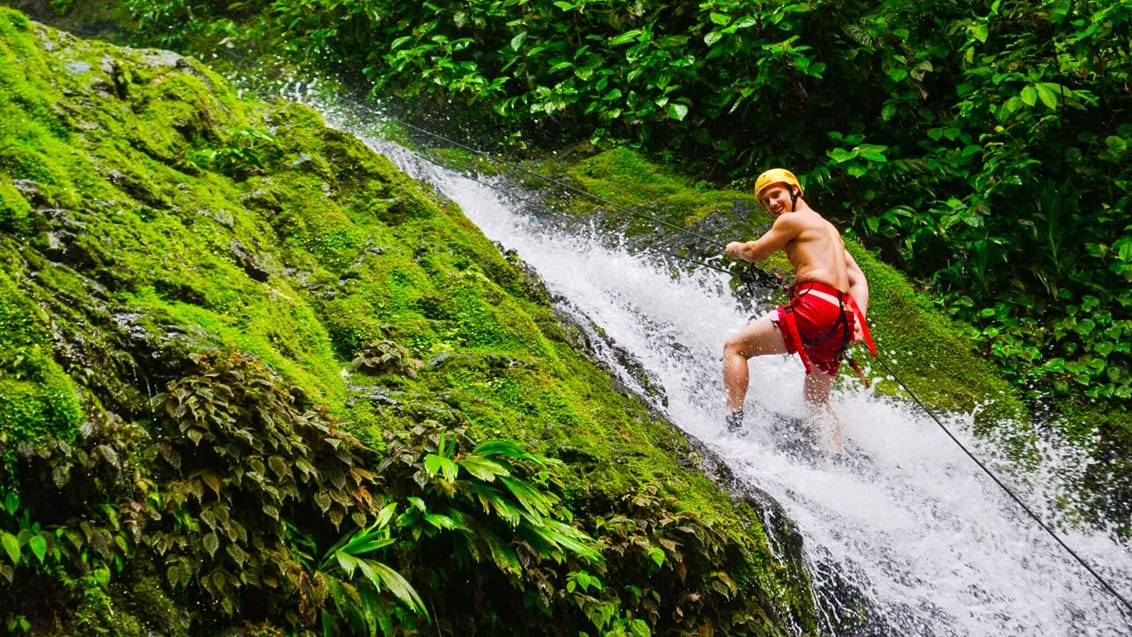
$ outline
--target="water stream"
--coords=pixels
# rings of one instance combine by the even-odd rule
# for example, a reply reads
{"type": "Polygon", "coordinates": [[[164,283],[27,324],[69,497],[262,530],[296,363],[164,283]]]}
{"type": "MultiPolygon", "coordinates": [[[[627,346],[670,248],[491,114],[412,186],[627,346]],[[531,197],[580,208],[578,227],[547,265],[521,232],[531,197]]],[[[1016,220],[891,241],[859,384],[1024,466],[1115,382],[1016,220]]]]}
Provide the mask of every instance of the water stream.
{"type": "MultiPolygon", "coordinates": [[[[550,290],[602,327],[617,344],[632,353],[663,388],[668,402],[662,409],[681,429],[717,450],[739,477],[775,496],[801,531],[818,589],[834,585],[821,574],[833,570],[864,593],[879,612],[886,634],[928,636],[1132,636],[1132,614],[973,463],[924,411],[911,402],[878,396],[845,372],[831,399],[843,423],[850,462],[797,457],[776,445],[760,409],[801,416],[802,365],[794,358],[775,356],[752,359],[746,436],[736,436],[723,431],[720,356],[724,338],[747,322],[721,273],[703,268],[673,279],[671,264],[649,252],[633,255],[585,232],[564,232],[506,192],[518,192],[505,184],[473,179],[437,166],[392,143],[372,137],[338,111],[321,108],[333,125],[349,130],[410,174],[454,200],[488,237],[515,251],[541,275],[550,290]]],[[[990,466],[996,467],[1073,549],[1127,599],[1132,597],[1132,547],[1115,542],[1107,533],[1076,530],[1060,521],[1050,502],[1080,470],[1081,454],[1051,445],[1043,450],[1044,460],[1020,477],[1011,477],[1011,464],[993,446],[971,436],[971,414],[943,417],[943,424],[990,466]]]]}

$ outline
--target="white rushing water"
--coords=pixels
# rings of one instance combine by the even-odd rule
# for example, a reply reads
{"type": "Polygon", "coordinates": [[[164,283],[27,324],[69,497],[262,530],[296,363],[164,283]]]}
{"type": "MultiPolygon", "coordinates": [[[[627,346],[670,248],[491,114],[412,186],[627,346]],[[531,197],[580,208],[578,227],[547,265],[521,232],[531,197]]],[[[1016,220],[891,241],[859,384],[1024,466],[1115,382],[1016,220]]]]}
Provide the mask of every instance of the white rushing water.
{"type": "MultiPolygon", "coordinates": [[[[768,423],[758,416],[761,406],[785,414],[801,415],[802,366],[796,359],[778,356],[752,359],[746,436],[727,435],[722,426],[721,352],[723,340],[746,322],[720,273],[706,269],[673,280],[670,266],[647,254],[633,256],[582,235],[563,236],[502,193],[507,190],[440,168],[393,144],[373,138],[324,108],[331,123],[354,133],[409,174],[432,185],[459,205],[489,238],[515,251],[541,275],[550,290],[602,327],[612,340],[633,354],[664,389],[668,400],[664,410],[674,423],[718,452],[739,477],[773,495],[797,524],[821,589],[823,572],[833,571],[864,593],[882,616],[882,634],[937,636],[1132,636],[1132,614],[997,485],[914,403],[878,397],[853,378],[852,371],[844,371],[831,399],[843,425],[850,462],[797,458],[773,445],[768,423]]],[[[1062,539],[1127,599],[1132,598],[1132,549],[1103,534],[1061,529],[1047,503],[1049,490],[1022,488],[1030,504],[1056,526],[1062,539]]],[[[1047,488],[1064,473],[1076,471],[1076,455],[1051,453],[1028,482],[1047,488]]],[[[969,434],[971,417],[951,416],[943,422],[966,446],[1005,470],[1008,463],[969,434]]]]}

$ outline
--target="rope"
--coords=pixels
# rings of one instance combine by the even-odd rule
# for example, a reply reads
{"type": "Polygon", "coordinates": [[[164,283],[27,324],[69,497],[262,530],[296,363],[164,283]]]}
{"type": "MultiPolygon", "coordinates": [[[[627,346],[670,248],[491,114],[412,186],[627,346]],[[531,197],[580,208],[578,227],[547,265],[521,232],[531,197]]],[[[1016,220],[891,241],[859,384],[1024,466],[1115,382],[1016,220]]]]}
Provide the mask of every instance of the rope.
{"type": "MultiPolygon", "coordinates": [[[[1122,595],[1099,573],[1074,550],[1048,525],[1007,485],[966,447],[895,373],[883,358],[876,357],[887,372],[954,443],[1045,532],[1127,609],[1132,613],[1132,602],[1122,595]]],[[[690,231],[681,226],[642,212],[638,209],[632,209],[559,180],[546,176],[513,163],[498,159],[484,152],[407,122],[390,118],[407,127],[461,149],[484,157],[490,161],[522,172],[579,195],[590,198],[632,216],[640,216],[674,229],[676,233],[698,238],[714,245],[721,246],[723,242],[690,231]]],[[[760,283],[781,286],[781,280],[750,262],[751,274],[739,274],[739,279],[753,289],[754,283],[760,283]]],[[[699,266],[732,275],[732,270],[647,245],[646,248],[699,266]]]]}
{"type": "Polygon", "coordinates": [[[1120,601],[1132,613],[1132,603],[1122,595],[1100,574],[1075,551],[1062,540],[1060,536],[1039,517],[1013,490],[1000,479],[961,442],[895,373],[883,358],[876,357],[886,371],[907,393],[911,398],[968,457],[1026,513],[1051,537],[1067,552],[1110,593],[1120,601]]]}

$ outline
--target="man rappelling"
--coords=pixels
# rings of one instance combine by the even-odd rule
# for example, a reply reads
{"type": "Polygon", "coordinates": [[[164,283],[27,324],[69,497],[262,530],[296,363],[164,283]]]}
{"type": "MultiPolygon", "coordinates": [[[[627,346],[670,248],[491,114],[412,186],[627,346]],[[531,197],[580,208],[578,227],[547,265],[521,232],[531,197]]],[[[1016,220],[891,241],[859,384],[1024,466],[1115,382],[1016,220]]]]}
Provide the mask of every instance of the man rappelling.
{"type": "Polygon", "coordinates": [[[725,342],[724,346],[723,375],[729,413],[725,422],[732,432],[742,426],[744,402],[749,382],[748,358],[761,355],[798,353],[805,367],[804,398],[813,424],[824,447],[835,455],[841,451],[841,424],[828,402],[833,382],[850,343],[863,339],[876,354],[864,320],[869,298],[868,284],[862,271],[847,250],[838,229],[804,202],[801,184],[791,171],[776,168],[762,173],[755,182],[755,197],[775,219],[771,229],[754,241],[728,243],[724,252],[729,258],[757,262],[780,250],[784,251],[795,272],[795,281],[789,292],[790,302],[754,320],[725,342]],[[821,435],[821,429],[829,429],[829,435],[821,435]]]}

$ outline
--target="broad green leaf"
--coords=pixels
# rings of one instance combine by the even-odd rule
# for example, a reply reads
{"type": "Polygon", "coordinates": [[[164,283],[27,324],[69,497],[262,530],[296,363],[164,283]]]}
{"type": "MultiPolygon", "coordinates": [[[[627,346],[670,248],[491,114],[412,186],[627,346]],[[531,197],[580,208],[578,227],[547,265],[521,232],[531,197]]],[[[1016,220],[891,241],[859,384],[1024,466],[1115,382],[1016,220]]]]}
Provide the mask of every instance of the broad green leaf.
{"type": "Polygon", "coordinates": [[[1058,85],[1047,83],[1040,83],[1036,85],[1037,96],[1043,104],[1052,110],[1056,110],[1059,100],[1058,93],[1062,88],[1058,85]]]}
{"type": "Polygon", "coordinates": [[[477,539],[481,540],[486,544],[491,554],[492,560],[497,567],[505,573],[517,576],[522,572],[522,566],[514,551],[509,545],[493,533],[488,532],[477,535],[477,539]]]}
{"type": "Polygon", "coordinates": [[[1112,247],[1119,260],[1125,262],[1132,263],[1132,238],[1124,237],[1115,242],[1112,247]]]}
{"type": "Polygon", "coordinates": [[[1029,106],[1033,106],[1037,103],[1038,93],[1034,86],[1026,86],[1021,90],[1020,98],[1023,103],[1029,106]]]}
{"type": "Polygon", "coordinates": [[[908,71],[902,68],[895,68],[890,70],[888,74],[889,78],[894,82],[898,82],[902,81],[907,78],[909,74],[908,71]]]}
{"type": "Polygon", "coordinates": [[[425,459],[425,467],[430,477],[435,476],[439,473],[443,473],[443,478],[450,482],[454,482],[458,475],[459,468],[457,464],[450,459],[434,454],[428,454],[425,459]]]}
{"type": "Polygon", "coordinates": [[[491,495],[486,495],[480,500],[485,509],[491,511],[512,527],[518,526],[522,519],[522,511],[510,501],[502,498],[499,493],[493,491],[491,495]]]}
{"type": "Polygon", "coordinates": [[[449,516],[441,514],[424,514],[424,520],[436,528],[446,530],[451,530],[460,528],[461,526],[456,520],[449,516]]]}
{"type": "Polygon", "coordinates": [[[711,12],[709,15],[709,19],[717,25],[721,26],[725,26],[729,24],[732,18],[727,14],[716,12],[711,12]]]}
{"type": "Polygon", "coordinates": [[[583,532],[576,528],[557,520],[547,518],[538,526],[532,525],[529,530],[553,545],[560,547],[588,561],[595,562],[600,560],[600,553],[593,546],[594,540],[583,532]]]}
{"type": "Polygon", "coordinates": [[[414,42],[416,38],[413,36],[404,36],[394,39],[390,44],[390,49],[397,49],[404,45],[404,44],[414,42]]]}
{"type": "Polygon", "coordinates": [[[988,36],[988,27],[986,23],[975,23],[967,26],[968,30],[972,37],[981,43],[985,43],[988,36]]]}
{"type": "Polygon", "coordinates": [[[639,29],[634,29],[618,35],[610,39],[610,45],[614,46],[618,46],[634,42],[639,41],[643,31],[639,29]]]}
{"type": "Polygon", "coordinates": [[[396,503],[390,503],[385,506],[382,509],[379,513],[373,525],[380,528],[385,528],[393,517],[397,507],[396,503]]]}
{"type": "Polygon", "coordinates": [[[399,573],[383,563],[371,561],[367,564],[380,578],[386,589],[390,591],[400,600],[416,613],[427,616],[427,611],[423,602],[411,584],[399,573]]]}
{"type": "Polygon", "coordinates": [[[542,515],[549,515],[554,496],[538,490],[525,481],[501,477],[502,482],[523,507],[530,512],[542,515]]]}
{"type": "Polygon", "coordinates": [[[667,113],[669,117],[678,121],[683,121],[687,115],[689,110],[688,106],[680,103],[672,103],[667,106],[667,113]]]}
{"type": "Polygon", "coordinates": [[[4,501],[5,510],[10,514],[14,516],[19,507],[19,496],[17,492],[13,491],[9,491],[5,494],[4,501]]]}
{"type": "Polygon", "coordinates": [[[342,551],[339,551],[334,554],[339,566],[348,579],[352,577],[355,570],[358,566],[358,559],[342,551]]]}
{"type": "Polygon", "coordinates": [[[854,149],[859,156],[867,160],[880,163],[887,162],[887,158],[884,154],[888,148],[887,146],[874,144],[862,144],[854,149]]]}
{"type": "Polygon", "coordinates": [[[19,564],[21,551],[20,542],[16,536],[8,532],[3,532],[0,536],[0,546],[1,544],[14,566],[19,564]]]}
{"type": "Polygon", "coordinates": [[[369,532],[357,534],[338,551],[355,557],[365,555],[381,549],[394,543],[396,540],[383,534],[377,534],[369,532]]]}
{"type": "Polygon", "coordinates": [[[826,151],[826,155],[838,163],[842,163],[857,158],[857,151],[855,150],[851,151],[843,148],[834,148],[826,151]]]}
{"type": "Polygon", "coordinates": [[[219,537],[214,533],[211,532],[202,537],[202,544],[211,557],[214,557],[219,547],[219,537]]]}
{"type": "Polygon", "coordinates": [[[516,35],[511,39],[510,44],[511,48],[515,51],[519,51],[521,47],[527,36],[527,31],[522,31],[516,35]]]}
{"type": "Polygon", "coordinates": [[[475,477],[486,482],[491,482],[498,476],[509,476],[510,473],[506,467],[496,461],[476,455],[461,457],[457,462],[461,466],[475,477]]]}
{"type": "Polygon", "coordinates": [[[474,454],[485,456],[497,456],[532,461],[541,465],[559,465],[563,463],[559,460],[527,452],[515,441],[499,439],[491,439],[481,443],[473,450],[474,454]]]}
{"type": "Polygon", "coordinates": [[[1128,142],[1122,137],[1115,135],[1111,135],[1105,138],[1105,145],[1111,150],[1115,152],[1122,152],[1128,149],[1128,142]]]}
{"type": "Polygon", "coordinates": [[[706,46],[711,47],[715,44],[719,42],[723,38],[723,34],[719,31],[711,31],[704,36],[704,42],[706,46]]]}
{"type": "Polygon", "coordinates": [[[1095,322],[1092,319],[1086,318],[1079,323],[1075,331],[1082,336],[1087,336],[1092,333],[1096,326],[1095,322]]]}

